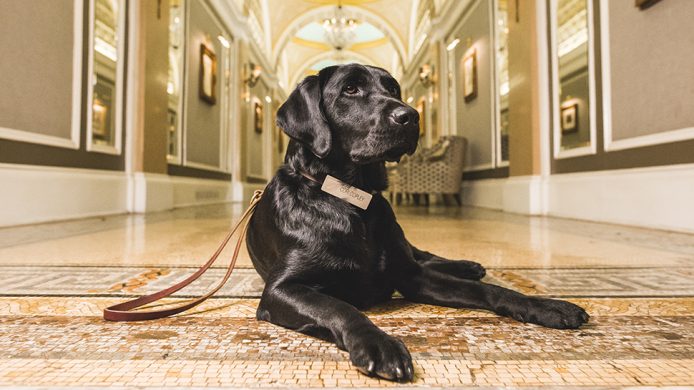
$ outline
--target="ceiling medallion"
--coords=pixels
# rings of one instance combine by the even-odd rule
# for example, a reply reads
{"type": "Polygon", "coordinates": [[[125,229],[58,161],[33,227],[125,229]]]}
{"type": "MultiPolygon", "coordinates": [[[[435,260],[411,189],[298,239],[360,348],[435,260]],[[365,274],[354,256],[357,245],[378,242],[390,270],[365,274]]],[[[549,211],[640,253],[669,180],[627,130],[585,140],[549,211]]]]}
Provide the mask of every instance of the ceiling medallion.
{"type": "Polygon", "coordinates": [[[322,21],[322,25],[325,31],[325,38],[328,44],[337,50],[340,51],[344,49],[355,40],[356,36],[355,29],[360,22],[356,19],[347,17],[344,12],[341,2],[338,3],[333,16],[322,21]]]}

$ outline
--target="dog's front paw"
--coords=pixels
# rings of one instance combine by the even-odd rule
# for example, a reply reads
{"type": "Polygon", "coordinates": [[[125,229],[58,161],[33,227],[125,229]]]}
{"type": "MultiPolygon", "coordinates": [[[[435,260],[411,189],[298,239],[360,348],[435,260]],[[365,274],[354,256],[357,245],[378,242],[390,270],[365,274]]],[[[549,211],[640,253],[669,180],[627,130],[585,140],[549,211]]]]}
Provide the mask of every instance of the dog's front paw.
{"type": "Polygon", "coordinates": [[[570,302],[559,300],[533,297],[528,299],[526,309],[522,312],[513,313],[512,317],[520,321],[533,323],[547,327],[559,329],[576,329],[589,320],[589,315],[584,309],[570,302]]]}
{"type": "Polygon", "coordinates": [[[465,278],[474,280],[478,280],[482,279],[486,275],[486,271],[485,267],[480,264],[479,263],[467,260],[460,260],[455,263],[461,264],[462,272],[464,274],[468,277],[462,276],[465,278]]]}
{"type": "Polygon", "coordinates": [[[425,263],[425,265],[439,272],[445,273],[459,278],[473,280],[481,280],[486,274],[486,269],[480,264],[476,262],[467,260],[455,260],[435,259],[425,263]]]}
{"type": "Polygon", "coordinates": [[[411,357],[409,352],[403,342],[380,331],[369,331],[358,336],[350,344],[349,353],[352,364],[361,372],[370,376],[377,376],[385,379],[403,382],[412,381],[414,376],[414,371],[411,357]]]}

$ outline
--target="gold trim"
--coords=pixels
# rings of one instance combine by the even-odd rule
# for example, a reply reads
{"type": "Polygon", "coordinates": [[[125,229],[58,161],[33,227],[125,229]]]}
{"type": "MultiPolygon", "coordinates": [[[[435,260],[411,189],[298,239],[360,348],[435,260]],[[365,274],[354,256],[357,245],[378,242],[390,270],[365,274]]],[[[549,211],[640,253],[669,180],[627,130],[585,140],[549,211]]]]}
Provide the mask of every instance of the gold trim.
{"type": "Polygon", "coordinates": [[[307,40],[294,36],[289,40],[293,43],[300,45],[317,49],[322,50],[331,50],[330,46],[324,43],[313,41],[307,40]]]}
{"type": "Polygon", "coordinates": [[[380,46],[390,42],[389,38],[386,35],[382,38],[370,41],[359,42],[354,44],[349,47],[349,49],[354,50],[359,50],[372,48],[380,46]]]}
{"type": "MultiPolygon", "coordinates": [[[[343,5],[358,5],[377,2],[376,1],[378,0],[342,0],[341,3],[343,5]]],[[[335,0],[305,0],[305,1],[317,4],[324,5],[333,5],[337,6],[339,1],[335,0]]]]}

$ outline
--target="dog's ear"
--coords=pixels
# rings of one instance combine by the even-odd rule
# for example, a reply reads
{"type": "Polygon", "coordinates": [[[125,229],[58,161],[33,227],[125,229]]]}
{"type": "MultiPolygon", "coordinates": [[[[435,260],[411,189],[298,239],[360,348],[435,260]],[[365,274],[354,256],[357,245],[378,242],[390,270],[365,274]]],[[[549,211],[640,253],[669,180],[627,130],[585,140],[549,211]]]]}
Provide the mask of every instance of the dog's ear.
{"type": "Polygon", "coordinates": [[[283,129],[288,136],[308,146],[317,157],[324,158],[331,151],[332,138],[329,125],[322,111],[322,87],[335,69],[325,68],[318,75],[306,77],[290,95],[286,101],[279,109],[277,113],[277,126],[283,129]]]}

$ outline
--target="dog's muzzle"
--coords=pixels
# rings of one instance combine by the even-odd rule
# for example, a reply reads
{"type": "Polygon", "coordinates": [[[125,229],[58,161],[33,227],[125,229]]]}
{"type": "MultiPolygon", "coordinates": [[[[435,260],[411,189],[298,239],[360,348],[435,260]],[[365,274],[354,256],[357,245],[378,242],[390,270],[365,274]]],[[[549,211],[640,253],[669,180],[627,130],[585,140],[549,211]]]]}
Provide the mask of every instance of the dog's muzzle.
{"type": "Polygon", "coordinates": [[[413,154],[417,146],[419,135],[419,113],[411,107],[407,106],[401,106],[394,109],[391,113],[389,117],[391,124],[398,133],[399,142],[387,153],[387,157],[398,159],[406,153],[409,155],[413,154]]]}

